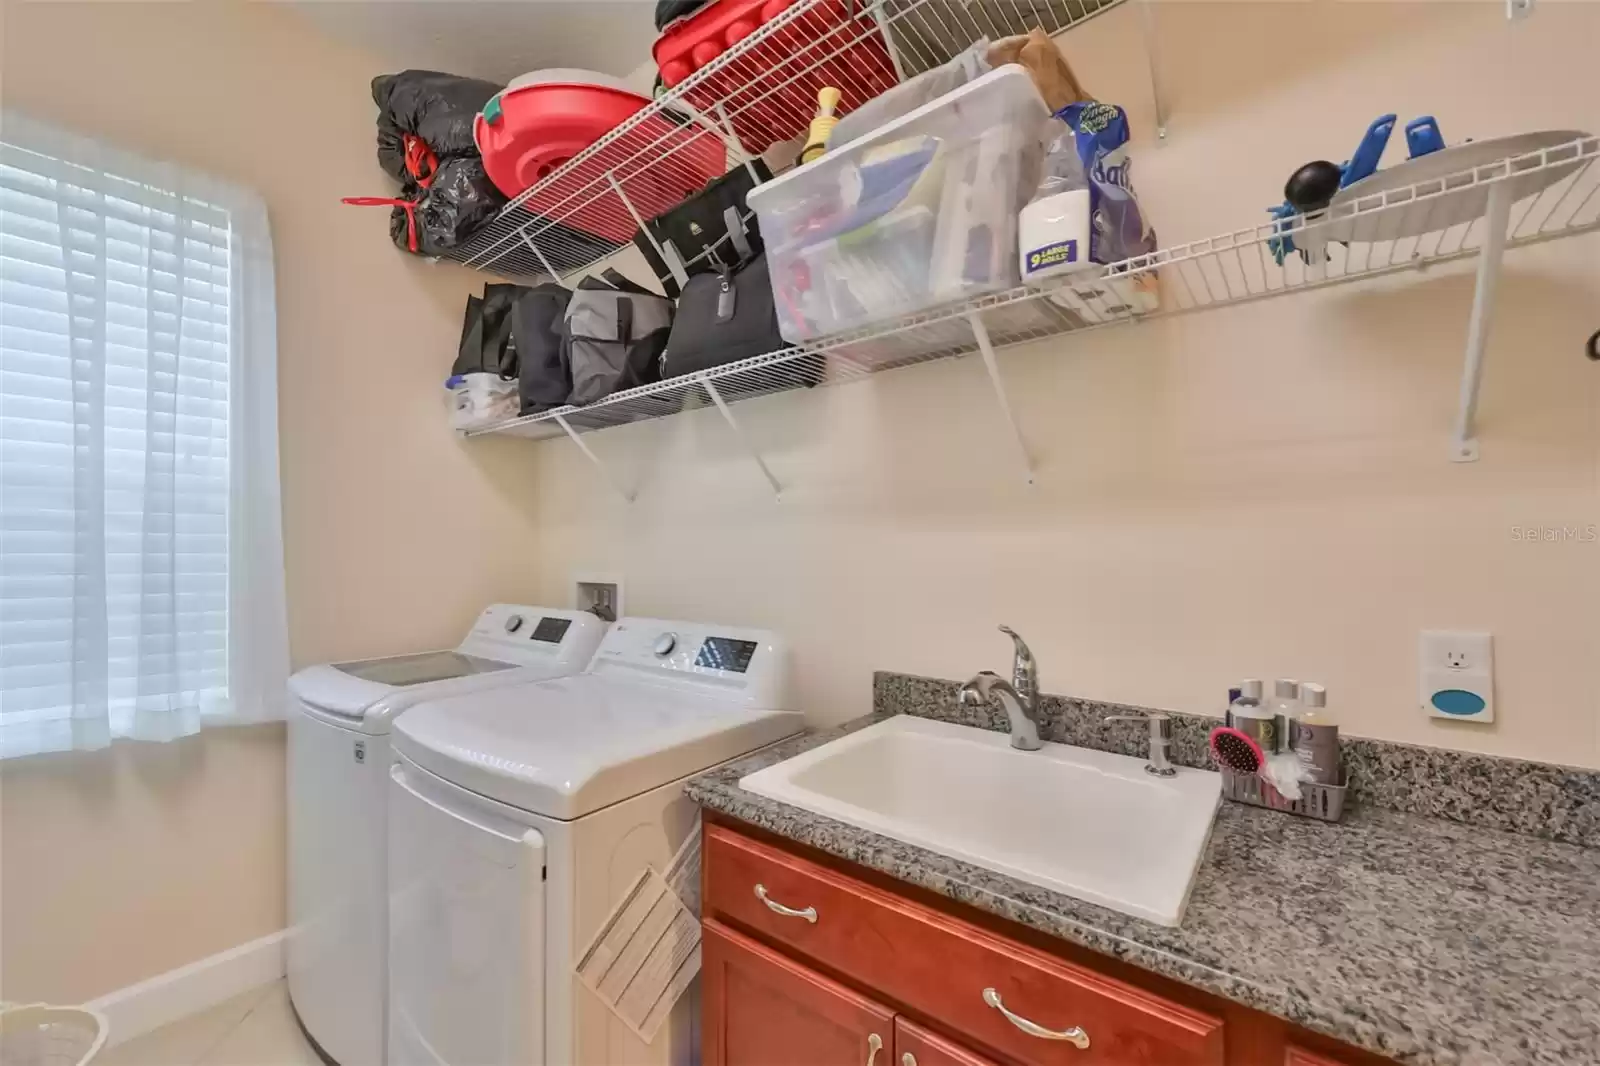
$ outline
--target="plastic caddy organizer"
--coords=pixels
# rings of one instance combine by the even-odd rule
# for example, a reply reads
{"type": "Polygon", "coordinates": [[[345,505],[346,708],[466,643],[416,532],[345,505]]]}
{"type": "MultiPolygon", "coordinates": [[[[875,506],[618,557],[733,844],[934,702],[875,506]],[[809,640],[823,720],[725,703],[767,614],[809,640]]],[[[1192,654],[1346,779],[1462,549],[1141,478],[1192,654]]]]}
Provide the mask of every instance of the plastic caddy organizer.
{"type": "Polygon", "coordinates": [[[954,90],[867,135],[750,191],[747,202],[757,215],[767,245],[780,332],[791,343],[847,331],[939,304],[1017,285],[1017,214],[1034,187],[1049,113],[1026,70],[1009,64],[954,90]]]}

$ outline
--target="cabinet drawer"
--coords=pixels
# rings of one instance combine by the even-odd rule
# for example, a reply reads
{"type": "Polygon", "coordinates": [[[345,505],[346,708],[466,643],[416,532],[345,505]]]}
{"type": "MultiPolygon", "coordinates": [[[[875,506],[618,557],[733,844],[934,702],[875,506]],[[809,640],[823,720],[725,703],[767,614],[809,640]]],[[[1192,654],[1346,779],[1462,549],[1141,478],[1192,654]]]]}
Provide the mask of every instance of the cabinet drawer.
{"type": "Polygon", "coordinates": [[[1224,1050],[1222,1020],[1054,957],[718,826],[708,825],[705,836],[706,916],[731,920],[844,976],[878,996],[939,1021],[950,1030],[1030,1066],[1221,1066],[1224,1050]],[[1077,1029],[1087,1036],[1087,1048],[1047,1035],[1077,1029]]]}

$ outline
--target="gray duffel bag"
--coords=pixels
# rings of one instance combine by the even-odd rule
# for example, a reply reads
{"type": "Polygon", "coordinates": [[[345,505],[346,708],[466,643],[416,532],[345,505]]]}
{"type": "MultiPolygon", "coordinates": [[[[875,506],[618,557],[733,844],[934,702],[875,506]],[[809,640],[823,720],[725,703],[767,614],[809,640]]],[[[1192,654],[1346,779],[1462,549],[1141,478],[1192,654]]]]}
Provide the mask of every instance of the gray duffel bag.
{"type": "Polygon", "coordinates": [[[573,384],[569,403],[581,405],[596,402],[615,392],[660,380],[660,356],[665,347],[672,323],[672,302],[637,285],[613,269],[583,280],[573,293],[564,316],[563,345],[573,384]]]}

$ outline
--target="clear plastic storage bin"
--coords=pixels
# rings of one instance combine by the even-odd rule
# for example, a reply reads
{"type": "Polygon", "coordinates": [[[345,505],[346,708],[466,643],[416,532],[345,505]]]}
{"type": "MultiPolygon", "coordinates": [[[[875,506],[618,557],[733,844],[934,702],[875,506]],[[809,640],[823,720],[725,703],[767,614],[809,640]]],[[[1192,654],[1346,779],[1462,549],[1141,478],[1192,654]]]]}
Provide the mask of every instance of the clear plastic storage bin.
{"type": "Polygon", "coordinates": [[[868,325],[941,303],[1017,285],[1017,214],[1034,189],[1049,115],[1027,71],[1009,64],[951,91],[864,137],[752,190],[747,201],[757,215],[767,249],[780,329],[787,341],[798,342],[868,325]]]}

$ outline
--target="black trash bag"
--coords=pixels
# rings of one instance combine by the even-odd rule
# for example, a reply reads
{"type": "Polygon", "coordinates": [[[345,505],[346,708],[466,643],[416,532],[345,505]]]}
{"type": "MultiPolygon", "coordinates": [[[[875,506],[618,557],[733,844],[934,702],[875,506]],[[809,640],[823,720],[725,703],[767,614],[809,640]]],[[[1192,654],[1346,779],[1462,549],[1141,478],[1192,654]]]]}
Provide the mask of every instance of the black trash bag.
{"type": "Polygon", "coordinates": [[[453,158],[440,166],[430,186],[423,188],[408,180],[398,197],[353,197],[344,199],[343,203],[361,206],[388,206],[392,208],[389,230],[391,240],[401,249],[415,254],[437,258],[466,243],[476,231],[495,217],[505,202],[505,198],[487,177],[479,158],[453,158]]]}
{"type": "Polygon", "coordinates": [[[399,182],[409,180],[403,136],[408,133],[419,137],[441,162],[450,156],[478,154],[473,135],[475,115],[503,87],[487,82],[434,71],[408,70],[397,74],[377,76],[372,82],[372,96],[378,107],[378,159],[383,169],[399,182]]]}
{"type": "MultiPolygon", "coordinates": [[[[441,162],[430,186],[421,191],[421,201],[416,208],[420,255],[440,256],[464,243],[481,227],[494,218],[505,204],[506,198],[487,176],[480,158],[475,156],[451,158],[441,162]]],[[[394,237],[394,223],[391,219],[391,236],[394,237]]]]}
{"type": "Polygon", "coordinates": [[[654,22],[658,32],[664,30],[669,24],[694,12],[707,4],[710,0],[658,0],[655,11],[654,22]]]}

